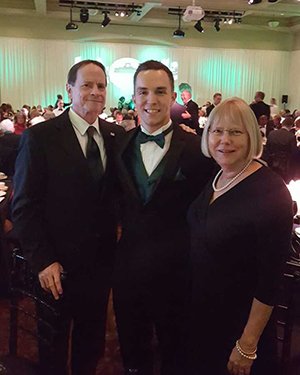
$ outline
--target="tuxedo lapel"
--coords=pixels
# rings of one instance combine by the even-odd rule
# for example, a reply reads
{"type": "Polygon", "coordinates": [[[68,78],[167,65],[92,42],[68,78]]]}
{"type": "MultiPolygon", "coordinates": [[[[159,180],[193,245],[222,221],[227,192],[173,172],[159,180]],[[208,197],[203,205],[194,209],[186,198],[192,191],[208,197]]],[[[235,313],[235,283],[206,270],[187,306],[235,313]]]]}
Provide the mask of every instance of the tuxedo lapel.
{"type": "Polygon", "coordinates": [[[139,132],[139,128],[136,128],[126,134],[126,137],[124,137],[124,142],[120,145],[120,149],[118,153],[117,160],[117,164],[119,177],[122,185],[123,185],[125,191],[127,191],[131,193],[136,199],[141,200],[141,199],[138,192],[133,180],[129,172],[129,167],[126,163],[125,158],[125,154],[128,147],[133,147],[132,142],[138,131],[139,132]]]}
{"type": "Polygon", "coordinates": [[[58,140],[60,143],[62,149],[73,159],[75,164],[82,168],[86,169],[87,167],[86,159],[84,155],[70,120],[67,109],[63,114],[57,117],[57,121],[55,125],[58,131],[58,140]]]}

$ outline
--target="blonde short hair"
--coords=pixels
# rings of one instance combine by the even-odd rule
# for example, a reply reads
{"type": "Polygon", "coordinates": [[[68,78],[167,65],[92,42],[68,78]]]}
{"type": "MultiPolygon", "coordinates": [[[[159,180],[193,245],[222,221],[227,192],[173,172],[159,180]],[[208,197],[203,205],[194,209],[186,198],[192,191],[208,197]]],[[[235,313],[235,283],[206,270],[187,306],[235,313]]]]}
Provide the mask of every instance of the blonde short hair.
{"type": "Polygon", "coordinates": [[[208,157],[211,157],[209,150],[208,143],[209,130],[214,123],[226,122],[233,123],[242,123],[245,127],[249,137],[249,150],[248,159],[260,158],[263,149],[262,138],[257,121],[254,113],[245,101],[237,97],[233,97],[225,100],[215,107],[212,111],[209,116],[203,132],[201,146],[203,154],[208,157]]]}

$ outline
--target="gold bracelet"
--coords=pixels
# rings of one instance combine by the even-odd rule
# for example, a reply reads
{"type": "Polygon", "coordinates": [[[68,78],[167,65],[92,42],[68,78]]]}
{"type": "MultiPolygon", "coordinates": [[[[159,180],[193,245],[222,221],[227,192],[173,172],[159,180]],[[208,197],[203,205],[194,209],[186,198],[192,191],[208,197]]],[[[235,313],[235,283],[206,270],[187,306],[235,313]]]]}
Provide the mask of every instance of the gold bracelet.
{"type": "Polygon", "coordinates": [[[240,345],[238,339],[236,342],[236,348],[240,355],[245,358],[252,360],[255,360],[257,357],[257,353],[256,355],[257,347],[254,352],[250,353],[248,353],[244,352],[240,345]]]}

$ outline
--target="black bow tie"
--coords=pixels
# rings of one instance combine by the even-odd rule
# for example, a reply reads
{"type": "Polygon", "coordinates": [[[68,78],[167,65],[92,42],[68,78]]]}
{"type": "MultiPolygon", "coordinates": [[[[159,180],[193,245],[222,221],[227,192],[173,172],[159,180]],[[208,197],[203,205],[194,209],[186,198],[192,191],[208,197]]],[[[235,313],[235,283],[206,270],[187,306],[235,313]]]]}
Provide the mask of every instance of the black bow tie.
{"type": "Polygon", "coordinates": [[[161,148],[163,148],[165,144],[165,137],[169,132],[173,130],[173,126],[171,125],[170,127],[163,132],[157,135],[153,136],[154,135],[149,135],[141,131],[139,132],[138,136],[138,140],[141,144],[153,141],[154,142],[161,148]]]}

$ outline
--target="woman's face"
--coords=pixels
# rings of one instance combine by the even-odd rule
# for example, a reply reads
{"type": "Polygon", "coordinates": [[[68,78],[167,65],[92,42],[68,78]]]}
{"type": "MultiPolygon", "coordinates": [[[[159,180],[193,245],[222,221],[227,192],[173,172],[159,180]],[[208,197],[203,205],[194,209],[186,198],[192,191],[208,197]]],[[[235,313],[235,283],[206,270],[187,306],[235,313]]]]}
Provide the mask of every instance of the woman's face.
{"type": "Polygon", "coordinates": [[[23,114],[17,114],[16,117],[16,122],[21,125],[25,124],[26,121],[23,114]]]}
{"type": "Polygon", "coordinates": [[[229,121],[217,120],[211,125],[208,136],[208,145],[210,154],[221,167],[223,170],[239,172],[245,165],[248,159],[250,143],[248,134],[245,127],[242,123],[230,122],[229,121]]]}

